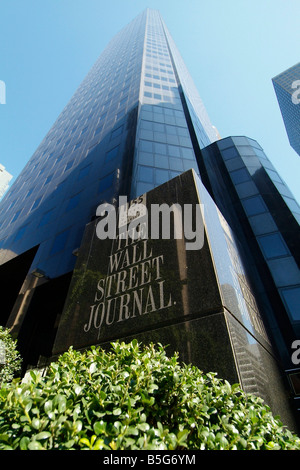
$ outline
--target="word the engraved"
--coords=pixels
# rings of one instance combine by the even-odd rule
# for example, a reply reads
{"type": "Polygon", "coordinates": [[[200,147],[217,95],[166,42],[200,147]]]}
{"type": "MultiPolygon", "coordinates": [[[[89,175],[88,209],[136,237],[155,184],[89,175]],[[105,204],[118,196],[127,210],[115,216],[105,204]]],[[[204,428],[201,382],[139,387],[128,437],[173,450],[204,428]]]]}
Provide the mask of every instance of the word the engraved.
{"type": "Polygon", "coordinates": [[[116,239],[122,232],[122,228],[129,222],[128,232],[133,239],[140,238],[140,222],[146,223],[143,232],[143,238],[160,239],[181,239],[184,237],[186,241],[186,250],[198,250],[202,248],[204,243],[204,224],[203,220],[204,204],[185,204],[182,206],[176,202],[170,206],[166,203],[160,204],[151,204],[149,211],[144,202],[145,195],[133,201],[128,205],[126,196],[119,196],[119,212],[113,205],[106,203],[102,204],[97,208],[96,215],[103,218],[98,223],[96,229],[97,237],[102,240],[107,238],[112,239],[116,239]]]}
{"type": "Polygon", "coordinates": [[[83,326],[86,333],[94,328],[98,330],[98,336],[102,327],[108,327],[116,322],[120,323],[133,318],[171,307],[173,303],[171,294],[166,292],[162,270],[164,263],[164,255],[154,255],[151,241],[142,237],[147,224],[143,223],[140,227],[140,238],[136,238],[126,230],[119,235],[113,243],[113,250],[109,257],[108,273],[98,281],[94,298],[94,304],[90,306],[90,313],[88,322],[83,326]]]}

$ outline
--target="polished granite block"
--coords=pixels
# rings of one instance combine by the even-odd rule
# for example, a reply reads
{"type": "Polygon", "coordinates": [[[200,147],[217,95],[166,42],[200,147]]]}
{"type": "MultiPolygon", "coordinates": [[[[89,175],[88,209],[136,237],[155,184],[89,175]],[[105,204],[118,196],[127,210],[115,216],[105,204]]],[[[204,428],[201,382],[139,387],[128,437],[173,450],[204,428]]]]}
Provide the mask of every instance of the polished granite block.
{"type": "Polygon", "coordinates": [[[111,219],[106,216],[101,217],[87,226],[64,311],[60,323],[53,352],[55,354],[62,352],[70,346],[81,348],[129,334],[136,333],[181,321],[221,312],[224,305],[255,334],[264,336],[263,325],[247,282],[230,229],[192,170],[191,170],[143,195],[134,204],[122,205],[119,211],[119,230],[116,238],[99,239],[99,228],[109,230],[111,219]],[[132,237],[134,224],[140,235],[138,239],[132,237]],[[139,209],[130,219],[129,207],[139,209]],[[124,207],[128,210],[124,218],[124,207]]]}
{"type": "Polygon", "coordinates": [[[69,292],[54,344],[53,357],[72,347],[81,350],[92,345],[108,346],[113,340],[135,338],[142,342],[151,342],[169,345],[169,352],[179,351],[181,361],[194,364],[206,372],[217,372],[220,378],[226,379],[231,383],[240,383],[245,391],[253,392],[265,399],[276,414],[289,413],[288,397],[259,311],[249,284],[237,243],[230,228],[194,172],[190,170],[125,205],[122,199],[116,220],[114,207],[110,206],[110,217],[99,209],[98,218],[87,226],[80,250],[69,292]],[[114,222],[118,222],[117,238],[98,239],[100,234],[115,227],[114,222]],[[159,219],[153,216],[157,208],[163,205],[164,210],[159,219]],[[139,230],[139,238],[132,237],[134,230],[139,230]]]}
{"type": "MultiPolygon", "coordinates": [[[[208,239],[204,227],[200,207],[198,212],[200,249],[186,249],[189,242],[181,232],[176,239],[173,235],[175,223],[178,230],[182,230],[183,215],[176,216],[173,223],[173,212],[167,211],[175,203],[179,211],[185,202],[195,209],[195,205],[199,203],[193,172],[189,172],[184,178],[179,177],[159,187],[143,196],[143,205],[148,209],[148,213],[134,219],[138,223],[142,236],[138,239],[132,239],[129,224],[122,226],[119,238],[100,240],[97,235],[99,219],[88,225],[83,240],[65,308],[59,327],[54,349],[54,353],[62,352],[71,345],[79,348],[109,340],[116,337],[146,330],[191,318],[214,313],[222,308],[221,294],[216,276],[208,239]],[[152,217],[151,211],[154,205],[158,206],[164,201],[166,211],[158,225],[152,217]],[[168,229],[166,216],[170,222],[170,237],[162,238],[164,229],[168,229]],[[158,238],[146,237],[146,229],[150,235],[158,238]],[[153,227],[159,230],[155,236],[153,227]]],[[[192,228],[192,215],[188,230],[192,228]]]]}

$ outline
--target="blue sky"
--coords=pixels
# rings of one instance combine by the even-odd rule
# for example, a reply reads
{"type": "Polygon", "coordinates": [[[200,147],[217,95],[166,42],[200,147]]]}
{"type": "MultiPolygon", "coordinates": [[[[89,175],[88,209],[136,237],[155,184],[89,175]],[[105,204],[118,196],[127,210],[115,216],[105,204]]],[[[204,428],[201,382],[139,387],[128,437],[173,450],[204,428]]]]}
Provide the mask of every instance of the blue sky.
{"type": "Polygon", "coordinates": [[[16,178],[113,35],[147,7],[159,9],[192,76],[212,122],[217,128],[222,137],[233,135],[246,135],[258,141],[299,202],[300,198],[300,158],[290,146],[288,140],[271,80],[276,75],[299,62],[300,26],[300,0],[294,0],[58,0],[0,0],[0,79],[6,83],[6,105],[0,105],[0,162],[16,178]]]}

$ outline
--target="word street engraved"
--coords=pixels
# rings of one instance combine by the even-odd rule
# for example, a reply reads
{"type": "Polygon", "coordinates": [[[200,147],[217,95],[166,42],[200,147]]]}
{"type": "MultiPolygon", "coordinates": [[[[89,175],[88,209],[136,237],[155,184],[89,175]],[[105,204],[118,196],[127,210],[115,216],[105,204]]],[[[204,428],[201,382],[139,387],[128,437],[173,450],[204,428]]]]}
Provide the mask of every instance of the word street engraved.
{"type": "Polygon", "coordinates": [[[87,333],[93,328],[100,330],[99,334],[102,327],[112,325],[117,322],[123,322],[129,319],[159,311],[173,305],[172,295],[166,291],[163,275],[164,255],[160,254],[155,254],[152,246],[151,239],[143,239],[143,232],[146,228],[146,223],[140,223],[140,237],[132,237],[128,230],[121,233],[112,243],[112,252],[109,256],[107,276],[99,278],[95,291],[94,302],[90,307],[89,318],[83,329],[87,333]]]}

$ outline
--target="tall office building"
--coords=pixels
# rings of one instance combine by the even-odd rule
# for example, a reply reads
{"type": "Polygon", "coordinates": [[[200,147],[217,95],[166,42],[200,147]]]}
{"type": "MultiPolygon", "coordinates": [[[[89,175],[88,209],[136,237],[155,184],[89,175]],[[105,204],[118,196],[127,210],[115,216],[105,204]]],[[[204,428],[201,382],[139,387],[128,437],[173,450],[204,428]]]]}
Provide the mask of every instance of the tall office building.
{"type": "Polygon", "coordinates": [[[286,130],[290,144],[295,151],[300,155],[300,61],[299,63],[288,69],[272,79],[273,84],[286,130]]]}
{"type": "Polygon", "coordinates": [[[0,200],[4,195],[6,191],[7,191],[9,187],[9,183],[13,177],[11,174],[6,171],[4,166],[0,164],[0,200]]]}
{"type": "MultiPolygon", "coordinates": [[[[243,257],[254,286],[263,317],[272,332],[279,354],[287,362],[289,342],[293,339],[294,325],[299,319],[294,308],[299,281],[296,274],[296,250],[293,232],[298,214],[294,201],[286,187],[280,194],[280,207],[285,204],[285,212],[277,213],[278,194],[268,203],[262,226],[256,217],[261,213],[251,213],[251,196],[258,198],[265,189],[259,179],[240,181],[243,185],[233,191],[233,186],[245,172],[253,176],[251,163],[244,168],[245,158],[253,155],[259,159],[261,150],[258,144],[250,140],[243,141],[250,153],[242,154],[234,147],[239,143],[235,140],[221,140],[209,119],[199,95],[165,24],[157,11],[148,9],[142,13],[113,38],[62,112],[1,203],[0,226],[0,276],[3,293],[1,306],[0,323],[11,328],[16,337],[26,364],[36,364],[40,356],[50,356],[76,261],[76,254],[80,246],[86,225],[95,218],[97,207],[104,201],[117,205],[119,194],[134,199],[192,168],[201,179],[232,228],[244,249],[243,257]],[[286,258],[285,270],[291,277],[282,285],[272,278],[273,268],[278,274],[282,268],[276,266],[277,254],[286,258]],[[269,298],[276,291],[286,309],[282,318],[269,298]],[[267,263],[270,288],[264,283],[262,263],[267,263]],[[249,242],[243,224],[246,217],[253,231],[249,242]],[[262,252],[252,250],[251,241],[254,237],[262,252]],[[228,147],[236,154],[237,159],[227,159],[228,147]],[[288,230],[283,227],[282,216],[290,219],[288,230]],[[273,228],[260,233],[269,221],[273,228]],[[272,246],[275,250],[270,258],[268,252],[272,246]],[[230,174],[235,169],[239,174],[230,174]]],[[[267,163],[263,178],[274,170],[267,163]]],[[[254,299],[249,296],[249,306],[254,299]]]]}
{"type": "Polygon", "coordinates": [[[132,198],[161,184],[188,169],[193,168],[199,173],[186,115],[193,121],[199,144],[202,148],[217,138],[201,100],[170,35],[158,11],[145,10],[112,39],[60,115],[2,201],[0,219],[0,275],[4,297],[1,308],[1,324],[7,324],[17,336],[23,354],[49,354],[58,320],[76,261],[76,251],[80,245],[86,224],[95,217],[97,207],[102,201],[115,202],[120,194],[132,198]]]}

